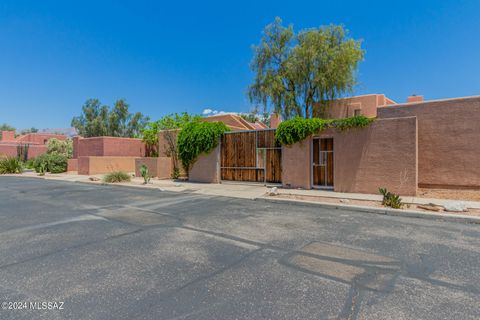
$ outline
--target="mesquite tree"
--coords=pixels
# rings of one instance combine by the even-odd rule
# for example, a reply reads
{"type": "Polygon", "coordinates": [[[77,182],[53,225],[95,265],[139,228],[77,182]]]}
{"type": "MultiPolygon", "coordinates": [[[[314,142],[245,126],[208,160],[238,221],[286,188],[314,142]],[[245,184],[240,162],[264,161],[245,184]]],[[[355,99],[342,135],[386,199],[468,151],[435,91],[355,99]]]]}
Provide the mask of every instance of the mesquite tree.
{"type": "Polygon", "coordinates": [[[98,99],[88,99],[82,107],[82,114],[72,119],[71,125],[76,128],[79,134],[84,137],[106,136],[123,137],[139,137],[149,118],[138,112],[133,114],[129,112],[129,106],[124,99],[117,100],[112,108],[106,105],[102,105],[98,99]]]}
{"type": "Polygon", "coordinates": [[[255,73],[255,78],[248,90],[248,94],[252,103],[261,105],[266,109],[271,109],[282,114],[286,119],[298,116],[308,118],[314,116],[324,116],[330,102],[352,91],[356,83],[356,73],[359,62],[363,59],[364,51],[361,47],[361,42],[348,37],[348,32],[342,26],[334,25],[300,31],[296,35],[292,26],[284,27],[280,18],[276,18],[274,22],[264,29],[263,36],[259,45],[254,47],[254,56],[250,67],[255,73]]]}

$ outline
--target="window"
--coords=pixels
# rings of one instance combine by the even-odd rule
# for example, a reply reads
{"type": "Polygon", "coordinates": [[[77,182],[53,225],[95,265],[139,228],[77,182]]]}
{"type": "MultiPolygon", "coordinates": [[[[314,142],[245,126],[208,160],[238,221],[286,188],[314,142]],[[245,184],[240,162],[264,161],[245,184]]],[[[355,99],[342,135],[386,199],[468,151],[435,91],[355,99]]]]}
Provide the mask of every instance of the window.
{"type": "Polygon", "coordinates": [[[359,109],[355,109],[354,112],[354,116],[360,116],[361,114],[361,110],[359,109]]]}

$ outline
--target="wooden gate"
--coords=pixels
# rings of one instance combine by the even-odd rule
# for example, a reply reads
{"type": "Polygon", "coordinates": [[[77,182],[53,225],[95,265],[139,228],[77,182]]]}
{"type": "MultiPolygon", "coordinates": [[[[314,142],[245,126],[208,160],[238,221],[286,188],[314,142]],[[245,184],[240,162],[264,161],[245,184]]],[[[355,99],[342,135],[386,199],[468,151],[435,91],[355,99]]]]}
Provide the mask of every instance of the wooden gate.
{"type": "Polygon", "coordinates": [[[275,141],[275,129],[267,129],[264,130],[228,132],[223,135],[221,141],[221,180],[258,182],[269,183],[281,183],[281,145],[275,141]]]}
{"type": "Polygon", "coordinates": [[[312,163],[313,186],[323,188],[333,188],[334,182],[334,144],[333,138],[313,138],[313,152],[312,163]]]}

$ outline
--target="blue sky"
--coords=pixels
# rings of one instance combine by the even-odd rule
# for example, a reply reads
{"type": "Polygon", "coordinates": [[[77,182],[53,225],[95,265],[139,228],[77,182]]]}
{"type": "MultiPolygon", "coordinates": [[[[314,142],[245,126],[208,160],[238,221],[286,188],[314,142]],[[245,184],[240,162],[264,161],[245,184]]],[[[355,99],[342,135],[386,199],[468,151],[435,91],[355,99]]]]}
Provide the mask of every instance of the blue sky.
{"type": "Polygon", "coordinates": [[[401,103],[410,93],[423,94],[428,99],[444,98],[480,94],[480,1],[335,1],[143,1],[19,1],[1,0],[0,5],[0,123],[6,122],[18,128],[34,127],[68,127],[73,116],[78,115],[84,100],[95,97],[110,105],[117,98],[126,98],[133,111],[140,111],[155,119],[172,112],[186,111],[200,114],[205,108],[223,111],[249,112],[250,105],[244,93],[253,76],[248,64],[252,56],[251,45],[259,42],[262,29],[278,15],[297,30],[329,24],[345,24],[354,38],[362,39],[366,55],[360,66],[357,93],[383,93],[401,103]]]}

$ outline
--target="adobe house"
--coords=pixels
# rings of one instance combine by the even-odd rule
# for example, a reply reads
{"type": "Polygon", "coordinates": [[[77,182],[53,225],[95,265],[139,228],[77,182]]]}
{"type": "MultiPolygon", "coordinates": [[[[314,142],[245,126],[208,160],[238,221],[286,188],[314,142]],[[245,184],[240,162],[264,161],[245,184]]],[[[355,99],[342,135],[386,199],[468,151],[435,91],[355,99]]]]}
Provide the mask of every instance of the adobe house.
{"type": "Polygon", "coordinates": [[[30,159],[45,153],[47,152],[47,144],[49,139],[55,138],[59,140],[65,140],[68,138],[64,135],[45,133],[30,133],[23,135],[15,137],[15,131],[2,131],[0,142],[0,155],[5,155],[15,157],[17,156],[17,147],[19,146],[28,145],[28,159],[30,159]]]}
{"type": "Polygon", "coordinates": [[[305,140],[290,146],[279,146],[272,140],[273,134],[269,129],[225,134],[218,148],[208,155],[202,155],[193,166],[189,180],[203,182],[219,182],[226,180],[274,183],[280,183],[283,187],[309,189],[314,188],[334,190],[340,192],[378,193],[378,188],[383,187],[402,195],[416,195],[418,187],[429,188],[463,188],[480,189],[480,96],[427,101],[421,96],[410,96],[405,103],[397,103],[382,94],[371,94],[337,100],[327,112],[330,118],[341,118],[362,115],[377,119],[367,128],[356,128],[341,132],[332,129],[310,136],[305,140]],[[237,135],[233,140],[228,137],[233,134],[237,135]]]}
{"type": "Polygon", "coordinates": [[[240,116],[236,114],[221,114],[219,115],[215,115],[202,118],[202,121],[211,122],[222,122],[233,131],[248,130],[256,130],[269,128],[263,122],[257,121],[254,123],[247,121],[240,116]]]}
{"type": "Polygon", "coordinates": [[[282,148],[282,186],[294,188],[323,188],[343,192],[377,193],[379,187],[385,187],[403,195],[416,195],[418,187],[453,188],[480,188],[480,97],[471,97],[426,101],[420,96],[410,96],[406,103],[398,104],[382,95],[368,95],[351,98],[332,108],[332,114],[350,116],[358,114],[376,118],[372,125],[363,129],[354,129],[343,132],[331,130],[314,135],[302,142],[282,148]]]}

